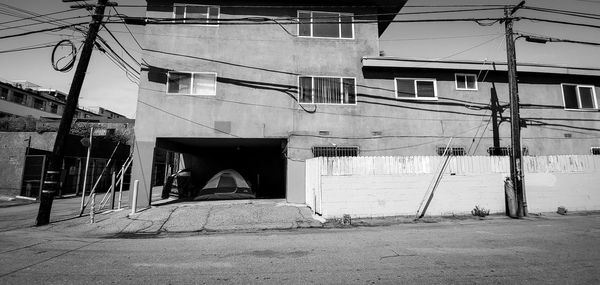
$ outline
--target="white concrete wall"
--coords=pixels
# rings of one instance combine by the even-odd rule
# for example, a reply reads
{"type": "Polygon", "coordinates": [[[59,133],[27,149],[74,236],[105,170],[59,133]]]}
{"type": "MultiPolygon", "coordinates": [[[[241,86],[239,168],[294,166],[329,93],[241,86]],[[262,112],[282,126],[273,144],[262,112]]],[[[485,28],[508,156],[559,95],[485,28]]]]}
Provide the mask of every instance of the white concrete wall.
{"type": "MultiPolygon", "coordinates": [[[[441,162],[441,157],[359,157],[355,158],[319,158],[307,160],[306,204],[326,218],[339,217],[346,213],[354,217],[367,217],[409,215],[415,215],[424,200],[441,162]]],[[[588,156],[549,156],[547,157],[526,157],[524,163],[526,174],[525,179],[526,195],[530,212],[546,212],[555,211],[558,206],[564,206],[571,210],[600,210],[600,157],[588,156]]],[[[459,157],[452,159],[427,211],[427,215],[437,215],[468,214],[476,205],[488,209],[493,213],[501,213],[505,212],[504,191],[504,177],[508,176],[508,157],[459,157]]]]}

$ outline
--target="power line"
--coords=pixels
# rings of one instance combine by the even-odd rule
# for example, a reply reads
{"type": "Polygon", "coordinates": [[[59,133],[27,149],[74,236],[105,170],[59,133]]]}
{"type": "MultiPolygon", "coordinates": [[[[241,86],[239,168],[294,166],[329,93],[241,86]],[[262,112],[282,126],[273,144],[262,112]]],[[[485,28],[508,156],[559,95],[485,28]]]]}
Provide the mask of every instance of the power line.
{"type": "Polygon", "coordinates": [[[117,62],[114,63],[124,68],[126,72],[130,72],[139,77],[140,75],[139,71],[128,63],[113,50],[112,48],[102,37],[98,36],[98,40],[100,40],[95,43],[102,44],[100,45],[104,47],[107,49],[101,48],[99,48],[99,50],[109,56],[117,62]]]}
{"type": "Polygon", "coordinates": [[[471,38],[481,37],[494,36],[502,35],[504,34],[495,33],[493,34],[483,34],[473,35],[453,36],[433,37],[413,38],[403,38],[385,39],[381,39],[378,41],[409,41],[430,40],[437,40],[450,39],[471,38]]]}
{"type": "Polygon", "coordinates": [[[598,14],[594,14],[579,12],[564,10],[554,9],[539,7],[526,6],[522,8],[526,9],[533,10],[542,12],[558,14],[584,18],[600,20],[600,15],[598,14]]]}
{"type": "Polygon", "coordinates": [[[66,20],[85,18],[90,17],[88,16],[74,16],[72,17],[60,19],[55,19],[47,21],[41,21],[34,23],[25,24],[18,26],[10,26],[5,28],[1,28],[0,31],[12,29],[16,29],[31,26],[45,24],[50,24],[56,22],[62,22],[66,20]]]}
{"type": "Polygon", "coordinates": [[[121,48],[138,66],[141,66],[140,62],[132,55],[129,52],[114,35],[103,23],[102,25],[112,38],[121,48]]]}
{"type": "Polygon", "coordinates": [[[7,53],[24,51],[38,49],[53,47],[55,45],[53,44],[47,44],[45,45],[39,45],[35,46],[18,48],[6,50],[0,50],[0,54],[7,53]]]}
{"type": "MultiPolygon", "coordinates": [[[[128,25],[123,22],[124,27],[125,27],[133,39],[140,49],[144,49],[143,48],[137,39],[134,35],[132,31],[129,29],[128,25]]],[[[114,5],[113,7],[112,7],[114,11],[115,11],[117,15],[121,15],[118,11],[114,5]]]]}
{"type": "Polygon", "coordinates": [[[46,32],[53,31],[58,31],[60,30],[72,28],[87,24],[87,22],[80,22],[82,23],[78,23],[50,28],[38,30],[31,31],[22,33],[4,36],[0,36],[0,39],[5,39],[23,36],[33,34],[46,32]]]}
{"type": "Polygon", "coordinates": [[[546,22],[560,24],[568,25],[579,26],[594,28],[600,28],[600,25],[594,25],[590,24],[578,23],[564,21],[545,19],[538,18],[524,17],[520,17],[515,19],[521,19],[533,21],[546,22]]]}
{"type": "MultiPolygon", "coordinates": [[[[143,25],[149,24],[156,25],[179,25],[206,24],[206,18],[161,18],[139,17],[122,17],[126,24],[143,25]]],[[[271,25],[275,24],[279,25],[284,24],[298,24],[298,22],[292,19],[274,19],[266,17],[247,17],[243,18],[219,19],[210,19],[210,24],[227,25],[271,25]],[[278,22],[273,22],[275,20],[278,22]]],[[[439,22],[466,22],[489,21],[499,21],[505,18],[439,18],[437,19],[423,19],[401,20],[390,20],[384,22],[395,23],[416,23],[439,22]]],[[[343,21],[321,21],[317,24],[371,24],[383,22],[383,20],[347,20],[343,21]]],[[[122,23],[119,21],[109,22],[109,24],[122,23]]]]}
{"type": "MultiPolygon", "coordinates": [[[[492,4],[457,4],[455,5],[214,5],[223,8],[271,8],[275,9],[288,8],[337,8],[341,7],[346,8],[367,8],[390,7],[417,8],[462,8],[485,7],[490,7],[503,8],[508,5],[492,4]]],[[[129,4],[120,4],[119,7],[130,8],[143,8],[154,7],[158,8],[167,7],[173,7],[173,4],[157,5],[129,4]]]]}

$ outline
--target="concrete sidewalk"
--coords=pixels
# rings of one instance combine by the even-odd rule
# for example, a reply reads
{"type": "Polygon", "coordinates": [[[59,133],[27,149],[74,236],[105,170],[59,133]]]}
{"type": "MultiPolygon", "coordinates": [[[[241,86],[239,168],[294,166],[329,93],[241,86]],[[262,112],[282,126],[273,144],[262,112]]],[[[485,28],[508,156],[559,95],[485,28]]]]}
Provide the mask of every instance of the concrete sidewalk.
{"type": "Polygon", "coordinates": [[[110,236],[121,237],[138,235],[142,236],[175,233],[195,233],[241,231],[253,231],[323,227],[322,223],[312,217],[312,213],[309,208],[304,205],[289,204],[282,200],[247,200],[225,201],[179,202],[167,200],[134,214],[130,214],[130,208],[125,208],[119,211],[110,211],[95,215],[95,222],[91,225],[89,214],[81,217],[52,222],[49,226],[36,228],[38,229],[75,235],[92,236],[110,236]]]}

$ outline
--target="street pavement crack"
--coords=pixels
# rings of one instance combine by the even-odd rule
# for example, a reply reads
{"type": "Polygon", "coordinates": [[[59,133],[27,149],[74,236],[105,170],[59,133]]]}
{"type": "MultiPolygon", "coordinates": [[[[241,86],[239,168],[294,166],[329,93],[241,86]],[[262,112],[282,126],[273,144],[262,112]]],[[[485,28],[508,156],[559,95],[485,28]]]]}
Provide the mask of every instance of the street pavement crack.
{"type": "Polygon", "coordinates": [[[15,251],[17,251],[23,249],[29,248],[37,245],[42,244],[50,240],[45,240],[45,241],[32,244],[25,246],[24,246],[17,248],[12,249],[1,252],[0,253],[1,254],[9,253],[15,251]]]}
{"type": "Polygon", "coordinates": [[[397,253],[396,251],[392,250],[391,251],[396,255],[386,256],[380,257],[380,260],[388,258],[398,257],[411,256],[417,256],[417,254],[402,254],[402,255],[397,253]]]}
{"type": "Polygon", "coordinates": [[[96,240],[96,241],[88,243],[79,247],[69,250],[66,251],[59,254],[42,260],[14,270],[10,272],[0,275],[0,278],[2,278],[28,268],[41,264],[56,258],[63,256],[72,252],[74,252],[83,248],[103,241],[104,240],[96,240]]]}
{"type": "Polygon", "coordinates": [[[215,206],[210,206],[210,207],[207,213],[206,219],[204,223],[200,228],[200,231],[205,230],[205,228],[209,221],[211,214],[212,216],[212,211],[214,207],[215,206]]]}
{"type": "Polygon", "coordinates": [[[160,233],[163,229],[164,225],[168,222],[173,214],[178,208],[179,207],[174,207],[171,211],[168,216],[163,223],[162,223],[157,231],[157,233],[160,233]]]}

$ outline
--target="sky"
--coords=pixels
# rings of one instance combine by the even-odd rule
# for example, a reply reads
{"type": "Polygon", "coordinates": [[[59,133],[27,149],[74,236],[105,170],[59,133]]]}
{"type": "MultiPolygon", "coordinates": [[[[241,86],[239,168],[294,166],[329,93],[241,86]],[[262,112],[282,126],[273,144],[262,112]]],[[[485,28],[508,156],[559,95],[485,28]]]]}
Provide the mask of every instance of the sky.
{"type": "MultiPolygon", "coordinates": [[[[388,56],[419,59],[454,60],[506,61],[504,26],[498,23],[488,26],[482,26],[472,22],[439,23],[392,23],[380,39],[380,48],[388,56]]],[[[42,43],[57,42],[62,39],[71,39],[78,47],[84,38],[79,34],[68,30],[5,39],[0,39],[0,78],[11,80],[26,80],[42,86],[68,92],[75,68],[69,72],[63,73],[54,70],[51,65],[51,48],[5,53],[1,51],[24,47],[42,43]]],[[[103,54],[95,50],[92,56],[80,97],[79,105],[91,107],[102,106],[134,119],[138,87],[123,72],[103,54]]],[[[533,44],[520,39],[516,42],[517,62],[536,63],[583,67],[600,67],[600,46],[595,46],[567,43],[533,44]]],[[[600,42],[600,28],[593,28],[522,20],[515,22],[515,32],[581,41],[600,42]]],[[[411,6],[518,4],[519,0],[495,1],[491,0],[409,0],[401,13],[441,10],[451,10],[460,8],[416,7],[411,6]]],[[[526,6],[549,8],[596,14],[600,19],[600,0],[527,0],[526,6]]],[[[66,10],[75,3],[64,3],[59,0],[1,0],[5,4],[40,14],[66,10]]],[[[441,14],[399,15],[395,19],[403,20],[425,18],[461,18],[502,17],[501,10],[441,14]]],[[[515,15],[572,22],[600,25],[600,20],[568,16],[528,10],[521,10],[515,15]]],[[[140,59],[140,49],[122,24],[112,24],[108,27],[135,58],[140,59]]],[[[50,26],[46,25],[34,25],[12,30],[6,27],[34,23],[28,20],[0,25],[0,36],[24,32],[50,26]]],[[[71,22],[89,21],[89,12],[82,10],[52,15],[56,18],[81,17],[67,20],[71,22]]],[[[132,16],[144,16],[144,8],[134,8],[120,7],[118,12],[132,16]]],[[[14,11],[0,4],[0,23],[17,19],[4,13],[14,11]]],[[[104,30],[100,33],[123,58],[128,58],[104,30]]],[[[135,37],[143,43],[143,26],[129,26],[135,37]]],[[[132,4],[145,5],[145,0],[116,0],[120,5],[132,4]]]]}

